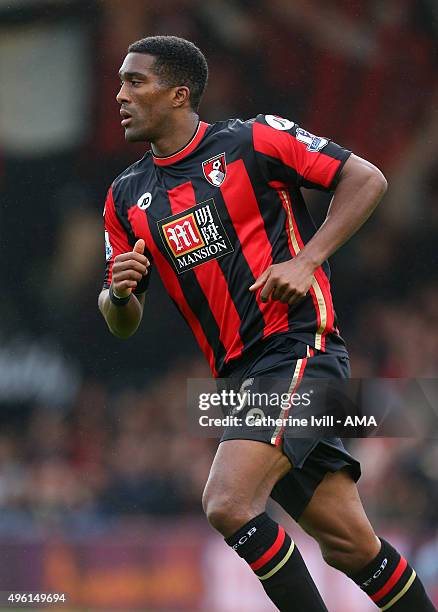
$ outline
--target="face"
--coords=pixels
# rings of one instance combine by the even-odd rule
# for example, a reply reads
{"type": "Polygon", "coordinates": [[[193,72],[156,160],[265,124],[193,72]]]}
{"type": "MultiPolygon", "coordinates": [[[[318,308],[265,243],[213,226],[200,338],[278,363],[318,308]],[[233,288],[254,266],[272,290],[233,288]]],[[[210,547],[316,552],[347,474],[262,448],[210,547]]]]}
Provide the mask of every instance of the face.
{"type": "Polygon", "coordinates": [[[138,53],[128,53],[119,72],[121,87],[116,97],[117,101],[120,105],[121,124],[125,131],[125,140],[132,142],[144,141],[155,142],[162,134],[164,126],[168,125],[169,115],[174,107],[175,89],[161,84],[158,76],[153,72],[154,56],[138,53]]]}

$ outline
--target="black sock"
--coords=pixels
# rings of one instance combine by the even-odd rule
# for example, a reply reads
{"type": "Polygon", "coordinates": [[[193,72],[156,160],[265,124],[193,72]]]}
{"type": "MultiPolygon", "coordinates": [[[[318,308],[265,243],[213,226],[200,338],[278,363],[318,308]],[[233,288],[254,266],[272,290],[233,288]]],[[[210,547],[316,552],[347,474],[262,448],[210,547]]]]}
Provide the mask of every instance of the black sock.
{"type": "Polygon", "coordinates": [[[415,572],[401,555],[385,540],[381,539],[382,547],[376,558],[357,574],[350,576],[382,611],[401,612],[437,612],[426,593],[423,585],[415,572]]]}
{"type": "Polygon", "coordinates": [[[266,513],[262,513],[247,523],[232,536],[225,540],[249,565],[259,579],[269,597],[281,612],[328,612],[299,552],[294,543],[282,527],[272,520],[266,513]]]}

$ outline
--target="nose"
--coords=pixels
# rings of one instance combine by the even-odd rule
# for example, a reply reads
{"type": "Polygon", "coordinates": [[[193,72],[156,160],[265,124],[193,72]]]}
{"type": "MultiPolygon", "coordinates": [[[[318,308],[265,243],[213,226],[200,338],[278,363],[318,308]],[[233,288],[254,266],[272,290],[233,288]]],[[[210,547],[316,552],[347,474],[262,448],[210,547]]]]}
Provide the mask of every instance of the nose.
{"type": "Polygon", "coordinates": [[[130,98],[127,94],[125,83],[122,83],[119,91],[117,95],[116,94],[116,99],[119,104],[121,104],[124,102],[130,102],[130,98]]]}

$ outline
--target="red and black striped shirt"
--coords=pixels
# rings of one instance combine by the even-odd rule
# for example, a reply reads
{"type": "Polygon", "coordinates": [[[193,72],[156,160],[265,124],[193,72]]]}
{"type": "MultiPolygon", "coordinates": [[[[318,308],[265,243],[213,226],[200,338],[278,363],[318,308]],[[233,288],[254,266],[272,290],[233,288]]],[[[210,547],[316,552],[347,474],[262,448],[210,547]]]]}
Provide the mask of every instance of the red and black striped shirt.
{"type": "MultiPolygon", "coordinates": [[[[233,119],[211,125],[201,122],[190,142],[176,154],[162,158],[156,157],[149,151],[115,180],[108,193],[104,212],[107,260],[104,287],[110,287],[114,256],[131,250],[138,237],[145,240],[148,256],[159,273],[172,300],[191,328],[215,375],[219,375],[224,365],[272,334],[287,333],[319,350],[324,350],[327,335],[338,333],[329,282],[330,272],[327,261],[317,269],[308,296],[298,304],[291,306],[275,301],[264,302],[247,289],[269,265],[292,259],[317,231],[300,192],[301,187],[332,191],[335,187],[342,167],[351,153],[332,142],[309,133],[290,121],[273,115],[260,115],[249,121],[233,119]]],[[[137,287],[136,293],[145,291],[149,275],[137,287]]]]}

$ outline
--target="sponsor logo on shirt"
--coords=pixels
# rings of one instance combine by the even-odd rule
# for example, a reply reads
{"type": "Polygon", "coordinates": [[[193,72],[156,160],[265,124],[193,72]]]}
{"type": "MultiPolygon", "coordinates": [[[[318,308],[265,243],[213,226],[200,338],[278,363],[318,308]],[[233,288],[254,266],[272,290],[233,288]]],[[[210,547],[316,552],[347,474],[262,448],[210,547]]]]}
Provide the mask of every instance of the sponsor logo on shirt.
{"type": "Polygon", "coordinates": [[[316,136],[301,128],[297,128],[296,133],[296,138],[301,142],[307,145],[307,150],[311,152],[315,152],[319,151],[323,148],[328,144],[328,140],[324,138],[316,136]]]}
{"type": "Polygon", "coordinates": [[[204,175],[207,181],[212,185],[217,187],[221,185],[225,179],[226,175],[226,164],[225,153],[221,153],[207,160],[202,162],[202,167],[204,175]]]}
{"type": "Polygon", "coordinates": [[[140,197],[137,202],[137,206],[142,210],[143,210],[147,209],[150,205],[152,201],[152,196],[150,192],[146,192],[141,196],[140,197]]]}
{"type": "Polygon", "coordinates": [[[197,266],[230,253],[234,250],[222,224],[213,199],[209,199],[194,206],[187,210],[157,222],[161,237],[168,253],[176,270],[180,274],[197,266]]]}

